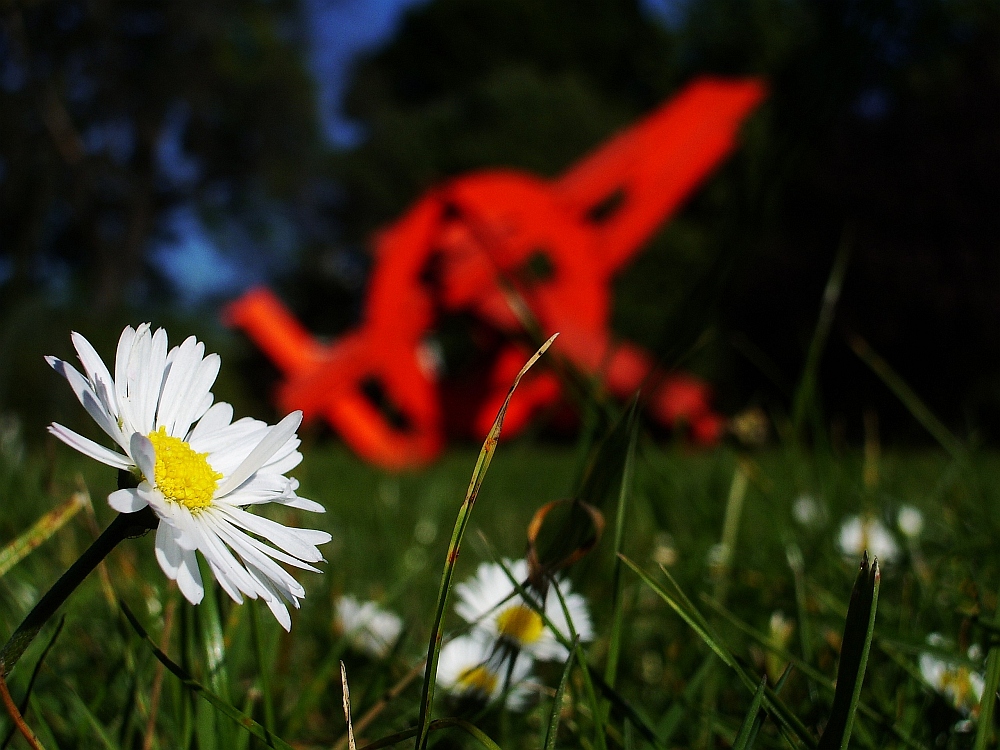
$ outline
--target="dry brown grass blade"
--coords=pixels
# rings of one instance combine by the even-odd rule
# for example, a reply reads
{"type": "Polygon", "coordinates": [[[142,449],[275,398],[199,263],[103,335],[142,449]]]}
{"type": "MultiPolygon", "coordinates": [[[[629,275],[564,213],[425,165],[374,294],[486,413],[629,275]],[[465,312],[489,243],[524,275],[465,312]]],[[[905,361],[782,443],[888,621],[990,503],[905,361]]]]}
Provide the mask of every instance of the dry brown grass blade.
{"type": "Polygon", "coordinates": [[[7,711],[19,732],[20,732],[30,747],[34,750],[44,750],[42,745],[32,730],[26,723],[11,696],[6,681],[0,671],[0,696],[7,711]]]}
{"type": "Polygon", "coordinates": [[[356,742],[352,724],[350,698],[346,669],[343,661],[341,659],[340,665],[342,684],[343,706],[346,721],[349,750],[356,750],[356,742]]]}

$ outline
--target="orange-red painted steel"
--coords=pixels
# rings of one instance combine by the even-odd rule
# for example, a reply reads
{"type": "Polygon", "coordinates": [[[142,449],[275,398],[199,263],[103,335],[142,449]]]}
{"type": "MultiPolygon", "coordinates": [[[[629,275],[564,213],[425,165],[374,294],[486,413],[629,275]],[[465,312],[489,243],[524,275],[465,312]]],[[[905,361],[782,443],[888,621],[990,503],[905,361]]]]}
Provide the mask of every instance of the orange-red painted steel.
{"type": "MultiPolygon", "coordinates": [[[[561,332],[554,349],[585,373],[599,378],[609,393],[624,398],[643,385],[652,417],[668,426],[685,425],[694,441],[708,445],[720,437],[725,420],[711,409],[711,388],[691,375],[658,372],[650,356],[639,347],[614,337],[609,327],[612,277],[733,148],[740,124],[765,96],[760,80],[700,78],[634,126],[622,132],[553,181],[505,168],[475,172],[451,180],[424,195],[397,222],[377,233],[373,243],[375,262],[359,327],[329,346],[318,343],[270,292],[256,288],[226,308],[226,321],[244,330],[285,375],[277,397],[282,409],[302,409],[308,417],[322,417],[364,458],[391,469],[422,465],[437,456],[444,442],[442,407],[435,358],[425,342],[441,315],[466,314],[504,334],[487,376],[481,380],[463,421],[484,436],[514,376],[530,353],[516,338],[528,324],[544,336],[561,332]]],[[[539,368],[525,379],[508,408],[503,435],[510,437],[524,428],[536,412],[561,400],[561,384],[554,374],[539,368]]]]}

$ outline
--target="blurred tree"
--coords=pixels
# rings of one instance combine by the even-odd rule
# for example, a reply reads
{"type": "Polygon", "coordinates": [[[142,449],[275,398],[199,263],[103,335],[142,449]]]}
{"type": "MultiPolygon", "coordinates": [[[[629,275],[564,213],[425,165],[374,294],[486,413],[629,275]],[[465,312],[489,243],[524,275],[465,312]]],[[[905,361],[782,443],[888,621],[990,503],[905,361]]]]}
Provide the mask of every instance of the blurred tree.
{"type": "Polygon", "coordinates": [[[395,39],[356,69],[347,109],[364,126],[368,139],[338,159],[345,240],[358,244],[374,228],[393,219],[428,186],[450,175],[485,166],[509,165],[551,176],[700,73],[755,74],[768,78],[772,97],[744,131],[744,145],[618,280],[615,323],[620,332],[654,349],[670,363],[681,359],[712,374],[731,410],[755,399],[787,404],[804,358],[835,251],[846,235],[854,247],[834,335],[822,366],[825,405],[857,426],[861,409],[874,405],[892,420],[903,411],[843,343],[846,332],[863,334],[952,424],[989,424],[991,412],[1000,416],[1000,318],[997,187],[1000,182],[1000,5],[990,0],[692,0],[668,28],[642,12],[635,0],[437,0],[411,10],[395,39]],[[717,345],[703,345],[712,330],[717,345]]]}
{"type": "MultiPolygon", "coordinates": [[[[3,289],[0,315],[41,288],[84,300],[90,309],[106,311],[141,298],[144,282],[159,281],[148,257],[158,237],[189,230],[200,221],[231,231],[227,221],[234,216],[250,236],[274,225],[260,217],[303,201],[319,151],[311,83],[300,57],[298,10],[294,0],[179,2],[56,0],[22,3],[11,0],[0,5],[0,284],[3,289]]],[[[163,293],[145,284],[146,293],[155,299],[163,293]]],[[[250,247],[266,253],[267,242],[250,247]]]]}

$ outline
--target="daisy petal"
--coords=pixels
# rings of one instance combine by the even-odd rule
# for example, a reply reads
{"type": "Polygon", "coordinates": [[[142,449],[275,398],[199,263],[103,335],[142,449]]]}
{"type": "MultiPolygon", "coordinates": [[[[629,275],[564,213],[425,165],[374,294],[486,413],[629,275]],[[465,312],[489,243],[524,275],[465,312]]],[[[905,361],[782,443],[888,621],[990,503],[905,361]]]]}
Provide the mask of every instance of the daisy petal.
{"type": "Polygon", "coordinates": [[[198,604],[202,601],[204,594],[204,587],[195,552],[191,551],[183,551],[181,562],[179,566],[176,581],[181,592],[190,603],[198,604]]]}
{"type": "Polygon", "coordinates": [[[302,411],[294,411],[288,415],[277,424],[269,429],[268,433],[243,461],[220,485],[215,493],[215,497],[221,497],[238,487],[273,456],[295,432],[301,422],[302,416],[302,411]]]}
{"type": "Polygon", "coordinates": [[[132,458],[136,463],[146,480],[151,483],[155,481],[155,471],[156,459],[154,446],[148,437],[138,433],[132,435],[130,445],[132,458]]]}
{"type": "Polygon", "coordinates": [[[54,357],[47,357],[46,360],[54,370],[65,377],[80,402],[88,413],[105,433],[123,447],[128,447],[124,437],[114,418],[107,410],[96,394],[88,380],[81,375],[73,366],[54,357]]]}
{"type": "Polygon", "coordinates": [[[130,469],[132,464],[128,457],[107,448],[57,423],[52,423],[48,428],[49,432],[72,448],[100,462],[117,469],[130,469]]]}
{"type": "Polygon", "coordinates": [[[129,488],[113,491],[108,497],[109,505],[114,509],[122,513],[132,513],[141,510],[147,506],[147,500],[139,493],[137,489],[129,488]]]}

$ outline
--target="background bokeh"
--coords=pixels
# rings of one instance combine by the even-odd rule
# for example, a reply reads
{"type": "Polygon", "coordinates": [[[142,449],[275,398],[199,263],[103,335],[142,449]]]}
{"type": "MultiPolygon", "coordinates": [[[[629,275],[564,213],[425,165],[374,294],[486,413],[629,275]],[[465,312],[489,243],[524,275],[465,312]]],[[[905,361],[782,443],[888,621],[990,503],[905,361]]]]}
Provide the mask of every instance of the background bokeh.
{"type": "Polygon", "coordinates": [[[850,251],[845,283],[820,372],[822,418],[835,440],[859,441],[865,412],[878,415],[883,438],[911,445],[928,440],[909,414],[846,345],[851,335],[864,337],[952,429],[978,443],[994,443],[1000,431],[1000,274],[998,188],[1000,184],[1000,6],[991,0],[670,0],[424,0],[296,0],[139,2],[36,0],[2,5],[0,32],[0,413],[17,416],[30,440],[54,417],[72,423],[75,407],[43,365],[41,354],[70,355],[66,331],[79,329],[107,353],[123,323],[149,319],[199,334],[241,368],[227,368],[216,394],[264,417],[272,374],[250,345],[218,323],[220,305],[255,283],[273,284],[311,329],[332,337],[355,321],[370,262],[365,239],[436,182],[469,169],[505,164],[552,176],[701,73],[761,75],[771,95],[743,130],[741,147],[616,281],[615,331],[651,349],[665,365],[690,367],[716,385],[718,404],[728,414],[757,403],[778,419],[789,410],[834,257],[842,245],[850,251]]]}

